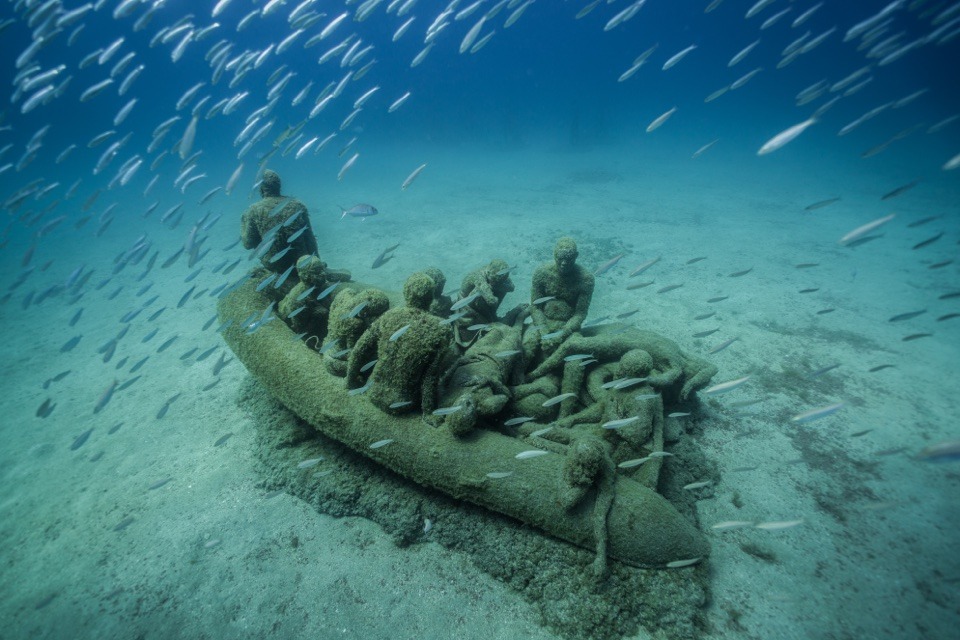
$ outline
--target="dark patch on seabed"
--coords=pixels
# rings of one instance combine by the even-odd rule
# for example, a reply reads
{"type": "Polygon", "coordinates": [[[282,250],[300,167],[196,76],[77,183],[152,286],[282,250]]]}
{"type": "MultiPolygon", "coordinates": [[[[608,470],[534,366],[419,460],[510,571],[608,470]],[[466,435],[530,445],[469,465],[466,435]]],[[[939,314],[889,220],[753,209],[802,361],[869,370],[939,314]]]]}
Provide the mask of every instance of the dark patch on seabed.
{"type": "MultiPolygon", "coordinates": [[[[608,578],[596,584],[590,577],[589,568],[594,553],[555,539],[511,519],[414,484],[319,433],[272,398],[262,386],[251,378],[243,385],[239,402],[256,424],[256,457],[266,491],[282,490],[311,504],[317,511],[337,517],[362,517],[375,522],[401,547],[422,542],[435,542],[467,556],[476,567],[510,587],[533,605],[540,616],[540,623],[565,639],[604,640],[635,635],[640,627],[666,638],[682,640],[699,638],[706,623],[705,608],[708,598],[708,564],[681,570],[642,570],[611,560],[608,578]],[[322,455],[323,459],[318,465],[302,470],[297,464],[322,455]],[[424,533],[424,518],[429,518],[433,528],[424,533]]],[[[691,503],[675,505],[687,513],[691,503]]]]}

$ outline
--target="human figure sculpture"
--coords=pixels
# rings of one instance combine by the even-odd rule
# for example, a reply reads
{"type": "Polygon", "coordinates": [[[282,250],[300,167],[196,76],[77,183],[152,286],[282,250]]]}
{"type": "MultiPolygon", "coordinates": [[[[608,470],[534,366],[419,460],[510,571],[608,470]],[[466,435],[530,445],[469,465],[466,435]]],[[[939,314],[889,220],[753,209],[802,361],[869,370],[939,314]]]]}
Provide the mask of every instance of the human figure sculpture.
{"type": "Polygon", "coordinates": [[[548,355],[580,329],[587,315],[594,290],[594,275],[575,262],[578,256],[576,243],[572,238],[564,237],[555,244],[554,261],[542,265],[536,269],[532,278],[530,314],[532,325],[526,332],[524,338],[524,351],[528,364],[536,363],[539,359],[548,355]],[[532,303],[547,298],[543,302],[532,303]]]}
{"type": "Polygon", "coordinates": [[[449,295],[445,295],[443,292],[446,285],[446,278],[442,271],[436,267],[428,267],[422,271],[434,281],[435,285],[432,301],[429,310],[432,314],[442,318],[447,318],[450,314],[450,308],[452,305],[452,301],[449,295]]]}
{"type": "Polygon", "coordinates": [[[347,358],[353,348],[364,333],[389,307],[389,300],[385,293],[377,289],[369,288],[358,291],[353,289],[344,289],[337,294],[331,305],[326,339],[320,347],[324,354],[324,365],[330,373],[341,377],[347,374],[347,358]]]}
{"type": "Polygon", "coordinates": [[[420,408],[427,415],[437,408],[441,366],[448,353],[452,339],[452,329],[437,317],[429,313],[435,287],[434,281],[424,273],[415,273],[408,278],[403,287],[405,306],[388,310],[375,320],[357,341],[349,356],[347,371],[348,388],[355,389],[364,387],[363,375],[369,375],[367,395],[372,403],[384,411],[395,415],[420,408]],[[368,373],[360,370],[375,359],[377,364],[368,373]]]}
{"type": "Polygon", "coordinates": [[[294,265],[300,256],[317,254],[317,242],[313,232],[306,206],[295,198],[281,196],[281,178],[275,171],[265,170],[260,185],[261,200],[252,204],[241,216],[241,240],[245,249],[256,249],[272,236],[273,240],[260,256],[261,264],[270,271],[282,273],[294,265]]]}
{"type": "Polygon", "coordinates": [[[303,255],[296,261],[296,270],[300,281],[286,294],[278,306],[279,315],[286,320],[294,332],[315,336],[321,342],[326,335],[330,310],[334,295],[329,294],[322,300],[317,299],[318,294],[326,289],[331,283],[327,278],[326,264],[317,255],[303,255]]]}
{"type": "Polygon", "coordinates": [[[497,311],[505,296],[516,289],[510,278],[509,267],[505,261],[496,258],[488,264],[469,273],[463,278],[460,290],[460,299],[478,294],[468,306],[472,313],[474,323],[492,323],[498,321],[497,311]]]}

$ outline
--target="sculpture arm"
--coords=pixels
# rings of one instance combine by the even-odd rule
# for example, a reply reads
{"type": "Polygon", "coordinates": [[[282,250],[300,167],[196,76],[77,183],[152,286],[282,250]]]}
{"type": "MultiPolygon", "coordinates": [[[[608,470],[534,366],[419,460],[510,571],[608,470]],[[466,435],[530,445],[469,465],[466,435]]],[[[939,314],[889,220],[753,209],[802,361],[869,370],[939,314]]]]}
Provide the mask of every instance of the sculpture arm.
{"type": "Polygon", "coordinates": [[[252,209],[248,209],[242,216],[241,223],[241,238],[242,244],[245,249],[252,249],[258,246],[262,240],[261,234],[254,223],[255,216],[252,209]]]}
{"type": "Polygon", "coordinates": [[[360,375],[360,368],[376,356],[380,333],[380,319],[378,318],[360,337],[355,344],[349,355],[346,380],[348,388],[356,388],[361,386],[360,375]]]}

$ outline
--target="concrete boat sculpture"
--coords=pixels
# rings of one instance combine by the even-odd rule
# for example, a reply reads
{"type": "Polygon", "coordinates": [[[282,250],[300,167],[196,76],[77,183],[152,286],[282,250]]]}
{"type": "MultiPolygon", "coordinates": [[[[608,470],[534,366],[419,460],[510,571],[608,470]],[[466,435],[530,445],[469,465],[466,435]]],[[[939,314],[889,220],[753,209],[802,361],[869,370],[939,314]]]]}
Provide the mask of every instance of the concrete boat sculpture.
{"type": "MultiPolygon", "coordinates": [[[[608,556],[640,568],[689,565],[708,556],[709,546],[700,531],[656,490],[663,452],[664,404],[674,404],[708,383],[716,368],[681,352],[675,344],[652,332],[577,328],[565,335],[553,336],[569,314],[537,296],[532,305],[521,305],[504,318],[478,323],[460,314],[483,296],[466,293],[437,315],[443,276],[429,271],[412,275],[404,287],[405,304],[391,307],[386,293],[347,280],[332,288],[329,281],[349,278],[327,271],[317,256],[303,256],[297,263],[297,276],[284,288],[258,286],[273,274],[262,267],[220,300],[218,308],[224,338],[239,360],[280,402],[317,430],[414,482],[517,519],[565,541],[597,551],[594,569],[604,571],[608,556]]],[[[504,277],[498,260],[484,272],[494,280],[504,277]]],[[[494,313],[499,300],[487,299],[478,312],[494,313]]]]}

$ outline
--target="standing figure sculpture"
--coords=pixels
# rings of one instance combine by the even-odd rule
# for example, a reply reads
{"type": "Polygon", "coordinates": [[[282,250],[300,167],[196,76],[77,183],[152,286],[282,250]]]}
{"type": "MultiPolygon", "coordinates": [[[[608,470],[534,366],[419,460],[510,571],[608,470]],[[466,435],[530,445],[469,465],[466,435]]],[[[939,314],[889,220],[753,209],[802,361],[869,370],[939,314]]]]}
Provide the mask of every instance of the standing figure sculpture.
{"type": "Polygon", "coordinates": [[[524,352],[528,367],[536,364],[579,330],[587,315],[595,286],[593,274],[576,263],[578,255],[577,245],[572,238],[564,237],[555,244],[554,261],[542,265],[536,269],[532,277],[530,315],[533,324],[524,334],[524,352]]]}
{"type": "Polygon", "coordinates": [[[269,247],[262,250],[260,260],[263,266],[271,272],[282,273],[294,265],[302,255],[315,255],[317,251],[317,242],[311,226],[306,206],[296,198],[281,196],[281,178],[275,171],[265,170],[260,186],[261,200],[252,204],[241,216],[241,240],[245,249],[255,249],[270,241],[269,247]]]}

